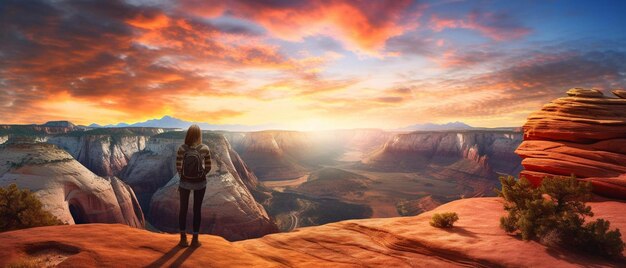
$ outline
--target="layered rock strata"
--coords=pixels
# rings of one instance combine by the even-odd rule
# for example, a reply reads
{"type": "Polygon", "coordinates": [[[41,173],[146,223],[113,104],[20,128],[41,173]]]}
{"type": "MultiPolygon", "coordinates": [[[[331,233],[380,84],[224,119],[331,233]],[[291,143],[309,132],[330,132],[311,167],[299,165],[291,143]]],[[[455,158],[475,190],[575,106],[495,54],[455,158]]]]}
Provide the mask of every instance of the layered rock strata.
{"type": "Polygon", "coordinates": [[[70,224],[81,223],[120,223],[140,228],[144,228],[144,219],[142,211],[132,189],[123,182],[114,177],[105,178],[97,176],[74,159],[65,151],[51,144],[41,143],[13,143],[0,146],[0,186],[4,187],[13,183],[22,188],[30,189],[41,201],[44,209],[49,211],[62,221],[70,224]]]}
{"type": "Polygon", "coordinates": [[[399,134],[393,137],[380,148],[363,161],[364,165],[377,169],[398,170],[419,170],[434,165],[440,167],[444,166],[452,168],[456,166],[465,173],[483,177],[494,177],[496,172],[511,174],[520,170],[520,158],[512,152],[518,146],[522,139],[521,133],[513,131],[487,131],[477,130],[475,131],[438,132],[415,132],[404,134],[399,134]]]}
{"type": "Polygon", "coordinates": [[[588,178],[596,186],[593,192],[626,198],[626,188],[622,186],[624,178],[621,174],[626,174],[626,99],[606,97],[600,91],[575,88],[566,92],[569,96],[556,99],[545,105],[541,110],[531,114],[523,127],[524,133],[524,141],[515,152],[523,158],[522,164],[524,169],[520,174],[528,179],[535,185],[539,185],[545,176],[568,176],[573,175],[579,178],[588,178]],[[600,182],[607,180],[601,178],[614,178],[610,184],[600,182]]]}

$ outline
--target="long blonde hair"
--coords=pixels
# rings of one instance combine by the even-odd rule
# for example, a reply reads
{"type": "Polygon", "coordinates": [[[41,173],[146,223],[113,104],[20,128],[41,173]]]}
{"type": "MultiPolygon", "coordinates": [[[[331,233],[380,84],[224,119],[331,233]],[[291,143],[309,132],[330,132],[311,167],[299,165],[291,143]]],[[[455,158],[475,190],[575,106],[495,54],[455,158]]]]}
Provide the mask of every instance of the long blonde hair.
{"type": "Polygon", "coordinates": [[[198,125],[194,124],[192,125],[191,125],[187,131],[187,133],[185,139],[185,143],[186,145],[191,146],[197,145],[202,143],[202,134],[200,129],[198,125]]]}

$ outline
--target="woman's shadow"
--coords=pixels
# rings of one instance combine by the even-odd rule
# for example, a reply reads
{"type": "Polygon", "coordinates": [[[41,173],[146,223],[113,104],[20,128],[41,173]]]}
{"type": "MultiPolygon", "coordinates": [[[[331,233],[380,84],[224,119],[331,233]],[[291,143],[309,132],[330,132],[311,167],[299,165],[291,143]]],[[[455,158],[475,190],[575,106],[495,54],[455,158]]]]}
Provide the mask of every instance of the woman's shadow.
{"type": "MultiPolygon", "coordinates": [[[[172,248],[162,256],[158,259],[147,265],[146,267],[162,267],[180,251],[184,248],[177,246],[175,246],[172,248]]],[[[194,251],[198,249],[197,247],[187,247],[183,253],[179,256],[174,261],[169,267],[179,267],[192,255],[194,251]]]]}

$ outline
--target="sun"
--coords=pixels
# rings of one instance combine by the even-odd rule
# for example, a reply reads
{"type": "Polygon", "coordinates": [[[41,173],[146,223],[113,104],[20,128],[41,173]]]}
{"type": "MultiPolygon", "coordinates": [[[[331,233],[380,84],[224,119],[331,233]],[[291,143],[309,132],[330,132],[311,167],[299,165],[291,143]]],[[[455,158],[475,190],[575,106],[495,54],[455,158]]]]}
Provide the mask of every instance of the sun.
{"type": "Polygon", "coordinates": [[[332,129],[334,126],[328,122],[328,121],[321,118],[308,118],[296,123],[295,123],[293,128],[296,130],[305,131],[316,131],[332,129]]]}

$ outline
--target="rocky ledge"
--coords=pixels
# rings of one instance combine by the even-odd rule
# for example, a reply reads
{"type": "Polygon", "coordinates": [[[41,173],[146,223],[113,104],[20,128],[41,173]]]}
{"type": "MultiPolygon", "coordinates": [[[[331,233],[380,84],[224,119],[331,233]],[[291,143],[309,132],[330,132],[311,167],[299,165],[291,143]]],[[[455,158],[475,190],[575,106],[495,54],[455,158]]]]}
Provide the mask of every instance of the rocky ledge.
{"type": "MultiPolygon", "coordinates": [[[[431,211],[412,217],[344,221],[320,226],[297,229],[293,232],[267,235],[261,238],[230,243],[219,236],[201,235],[202,248],[176,248],[178,235],[153,233],[120,225],[102,224],[45,227],[0,233],[0,265],[39,261],[40,265],[53,261],[60,266],[130,267],[308,267],[529,267],[617,267],[624,264],[625,258],[609,261],[574,252],[548,248],[538,243],[524,241],[509,235],[499,228],[499,219],[504,213],[500,198],[469,198],[448,203],[431,211]],[[460,218],[453,229],[439,229],[428,225],[432,214],[455,210],[460,218]]],[[[626,203],[611,201],[589,203],[597,216],[611,221],[611,228],[626,229],[626,218],[621,214],[626,208],[626,203]]]]}
{"type": "MultiPolygon", "coordinates": [[[[626,99],[607,97],[597,90],[588,90],[576,88],[566,92],[569,96],[556,99],[545,105],[541,110],[531,114],[523,127],[524,133],[524,140],[515,152],[523,158],[522,164],[524,168],[520,175],[529,179],[533,184],[538,185],[545,176],[569,176],[573,174],[579,178],[586,178],[594,184],[594,193],[616,198],[626,199],[626,177],[621,175],[626,173],[626,99]],[[606,183],[606,178],[613,178],[610,183],[606,183]]],[[[618,95],[623,91],[615,90],[614,94],[618,95]]]]}

